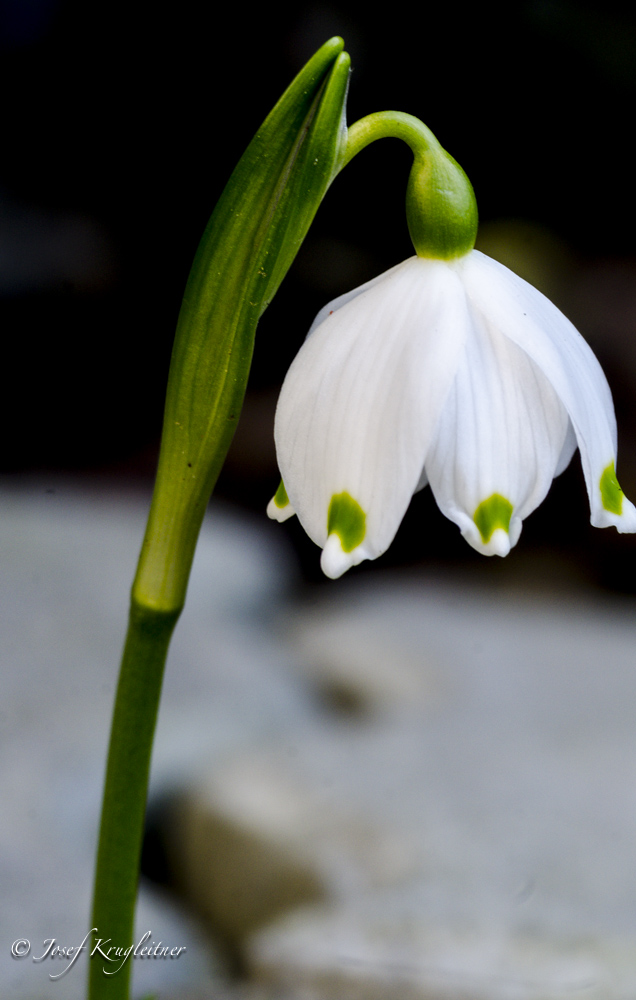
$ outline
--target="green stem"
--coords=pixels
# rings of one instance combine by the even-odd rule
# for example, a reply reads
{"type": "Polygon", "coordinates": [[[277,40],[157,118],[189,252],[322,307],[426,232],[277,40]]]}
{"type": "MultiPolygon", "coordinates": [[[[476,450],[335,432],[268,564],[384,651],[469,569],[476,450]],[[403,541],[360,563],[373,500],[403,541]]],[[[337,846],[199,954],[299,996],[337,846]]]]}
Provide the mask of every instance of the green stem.
{"type": "Polygon", "coordinates": [[[412,150],[414,159],[406,191],[406,211],[408,228],[417,255],[423,258],[449,260],[461,257],[473,249],[476,237],[478,220],[476,200],[469,180],[459,164],[445,151],[429,128],[412,115],[389,111],[370,114],[349,127],[346,148],[340,169],[370,143],[381,138],[398,138],[407,143],[412,150]]]}
{"type": "MultiPolygon", "coordinates": [[[[111,945],[128,949],[133,942],[135,909],[151,756],[165,663],[172,634],[183,606],[194,553],[205,509],[228,444],[223,443],[203,493],[192,491],[188,499],[167,496],[161,461],[132,592],[129,619],[112,722],[95,877],[92,928],[96,928],[93,943],[102,940],[101,950],[111,945]]],[[[120,962],[111,963],[96,951],[89,964],[89,1000],[128,1000],[132,957],[119,968],[120,962]]]]}
{"type": "Polygon", "coordinates": [[[370,114],[349,127],[347,144],[344,161],[342,167],[346,166],[359,152],[376,139],[391,137],[401,139],[407,143],[415,155],[420,155],[432,150],[440,150],[440,144],[430,129],[414,116],[399,112],[388,111],[370,114]]]}
{"type": "MultiPolygon", "coordinates": [[[[171,636],[181,608],[166,611],[142,606],[133,598],[114,711],[104,794],[95,880],[92,927],[96,928],[93,945],[101,939],[100,949],[105,950],[111,945],[127,948],[133,943],[135,906],[153,737],[158,710],[164,666],[171,636]]],[[[90,1000],[128,1000],[132,956],[119,968],[120,962],[110,962],[97,951],[90,960],[89,993],[90,1000]],[[113,974],[105,975],[104,966],[113,974]]]]}

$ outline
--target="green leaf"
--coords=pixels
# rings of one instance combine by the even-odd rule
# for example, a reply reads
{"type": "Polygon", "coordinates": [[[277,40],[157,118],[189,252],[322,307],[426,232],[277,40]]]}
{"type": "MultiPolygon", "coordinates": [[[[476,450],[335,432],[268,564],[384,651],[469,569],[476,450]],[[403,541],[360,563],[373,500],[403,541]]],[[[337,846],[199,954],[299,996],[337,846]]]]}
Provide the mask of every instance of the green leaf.
{"type": "Polygon", "coordinates": [[[201,241],[188,280],[178,322],[170,370],[160,457],[152,508],[134,592],[140,601],[171,609],[184,600],[187,574],[203,514],[235,429],[243,402],[257,322],[278,288],[300,246],[327,189],[343,163],[346,140],[344,113],[350,62],[340,38],[332,38],[312,57],[278,102],[245,151],[220,198],[201,241]],[[172,565],[166,580],[165,563],[172,565]]]}

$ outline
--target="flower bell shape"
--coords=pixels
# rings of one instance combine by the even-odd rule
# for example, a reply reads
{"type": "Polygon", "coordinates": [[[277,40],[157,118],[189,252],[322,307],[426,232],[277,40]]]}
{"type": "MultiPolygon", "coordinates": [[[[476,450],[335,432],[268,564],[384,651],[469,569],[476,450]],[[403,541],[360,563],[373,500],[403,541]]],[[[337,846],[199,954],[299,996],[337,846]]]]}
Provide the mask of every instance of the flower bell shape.
{"type": "Polygon", "coordinates": [[[636,532],[636,508],[624,497],[616,478],[616,424],[610,390],[595,355],[571,323],[544,295],[500,264],[475,250],[451,262],[413,257],[370,282],[332,301],[319,313],[283,384],[276,415],[275,439],[283,486],[267,508],[270,516],[283,520],[295,512],[309,535],[323,549],[322,568],[333,579],[365,559],[374,559],[389,547],[414,492],[429,482],[439,507],[475,549],[487,555],[506,555],[519,539],[523,519],[544,500],[553,478],[567,467],[578,445],[590,501],[592,524],[598,527],[613,525],[621,532],[636,532]]]}
{"type": "Polygon", "coordinates": [[[327,576],[335,578],[363,560],[376,558],[389,547],[415,491],[429,483],[440,508],[473,547],[485,555],[506,555],[519,539],[523,521],[545,498],[553,478],[565,469],[578,445],[590,501],[592,525],[613,525],[621,532],[636,532],[636,509],[624,496],[616,478],[616,425],[610,389],[595,355],[568,319],[540,292],[499,263],[476,250],[442,258],[420,253],[358,288],[332,301],[319,313],[283,384],[276,413],[275,438],[282,483],[267,512],[280,521],[296,513],[309,536],[323,549],[321,564],[327,576]]]}

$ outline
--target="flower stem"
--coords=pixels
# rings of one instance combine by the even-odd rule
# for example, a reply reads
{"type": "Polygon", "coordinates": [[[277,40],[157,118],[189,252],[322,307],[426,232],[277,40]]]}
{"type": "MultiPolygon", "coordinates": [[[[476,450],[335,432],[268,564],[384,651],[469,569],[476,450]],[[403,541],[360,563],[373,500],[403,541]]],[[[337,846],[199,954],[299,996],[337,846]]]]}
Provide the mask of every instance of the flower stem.
{"type": "Polygon", "coordinates": [[[371,114],[349,127],[346,146],[341,169],[359,152],[376,139],[390,137],[404,140],[412,150],[414,159],[406,191],[406,210],[409,232],[416,252],[419,257],[446,260],[463,256],[474,247],[478,222],[477,205],[470,181],[460,166],[443,148],[428,127],[414,116],[399,112],[388,111],[371,114]]]}
{"type": "Polygon", "coordinates": [[[423,154],[431,150],[437,150],[441,147],[433,133],[425,124],[415,117],[405,113],[389,111],[371,114],[348,127],[348,138],[343,167],[347,165],[359,152],[376,139],[393,137],[401,139],[407,143],[415,155],[423,154]]]}
{"type": "MultiPolygon", "coordinates": [[[[92,927],[96,929],[93,944],[102,940],[102,951],[111,945],[128,948],[133,941],[135,906],[153,737],[158,710],[164,666],[171,636],[181,609],[165,611],[141,605],[133,598],[114,710],[103,803],[95,882],[92,927]]],[[[121,960],[111,963],[97,950],[90,960],[89,1000],[127,1000],[132,963],[130,957],[120,969],[121,960]]]]}
{"type": "MultiPolygon", "coordinates": [[[[128,629],[125,642],[113,716],[104,791],[95,878],[92,923],[94,930],[93,947],[101,938],[103,951],[109,946],[127,948],[134,943],[134,918],[152,749],[161,691],[164,667],[173,630],[183,608],[195,548],[208,499],[229,442],[222,439],[205,492],[192,492],[188,501],[174,496],[165,485],[164,463],[160,463],[145,536],[132,589],[128,629]]],[[[97,949],[90,961],[88,1000],[128,1000],[132,961],[110,963],[97,949]]]]}

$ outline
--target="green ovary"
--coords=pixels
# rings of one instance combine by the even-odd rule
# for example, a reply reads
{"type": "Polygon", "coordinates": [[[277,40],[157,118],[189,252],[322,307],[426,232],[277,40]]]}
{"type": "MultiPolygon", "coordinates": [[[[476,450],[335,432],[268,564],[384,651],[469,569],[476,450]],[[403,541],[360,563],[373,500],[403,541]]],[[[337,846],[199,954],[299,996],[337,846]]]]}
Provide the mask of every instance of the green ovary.
{"type": "Polygon", "coordinates": [[[349,553],[362,543],[366,533],[366,514],[355,499],[347,492],[332,495],[329,507],[328,516],[327,535],[334,533],[339,536],[343,551],[349,553]]]}
{"type": "Polygon", "coordinates": [[[282,478],[273,499],[276,506],[280,509],[284,508],[290,503],[284,485],[282,478]]]}
{"type": "Polygon", "coordinates": [[[605,469],[602,474],[599,482],[602,504],[607,511],[620,516],[622,513],[623,492],[616,477],[614,461],[612,461],[605,469]]]}
{"type": "Polygon", "coordinates": [[[495,493],[485,500],[476,508],[473,519],[485,544],[489,542],[494,532],[498,529],[502,529],[508,534],[513,505],[504,497],[495,493]]]}

